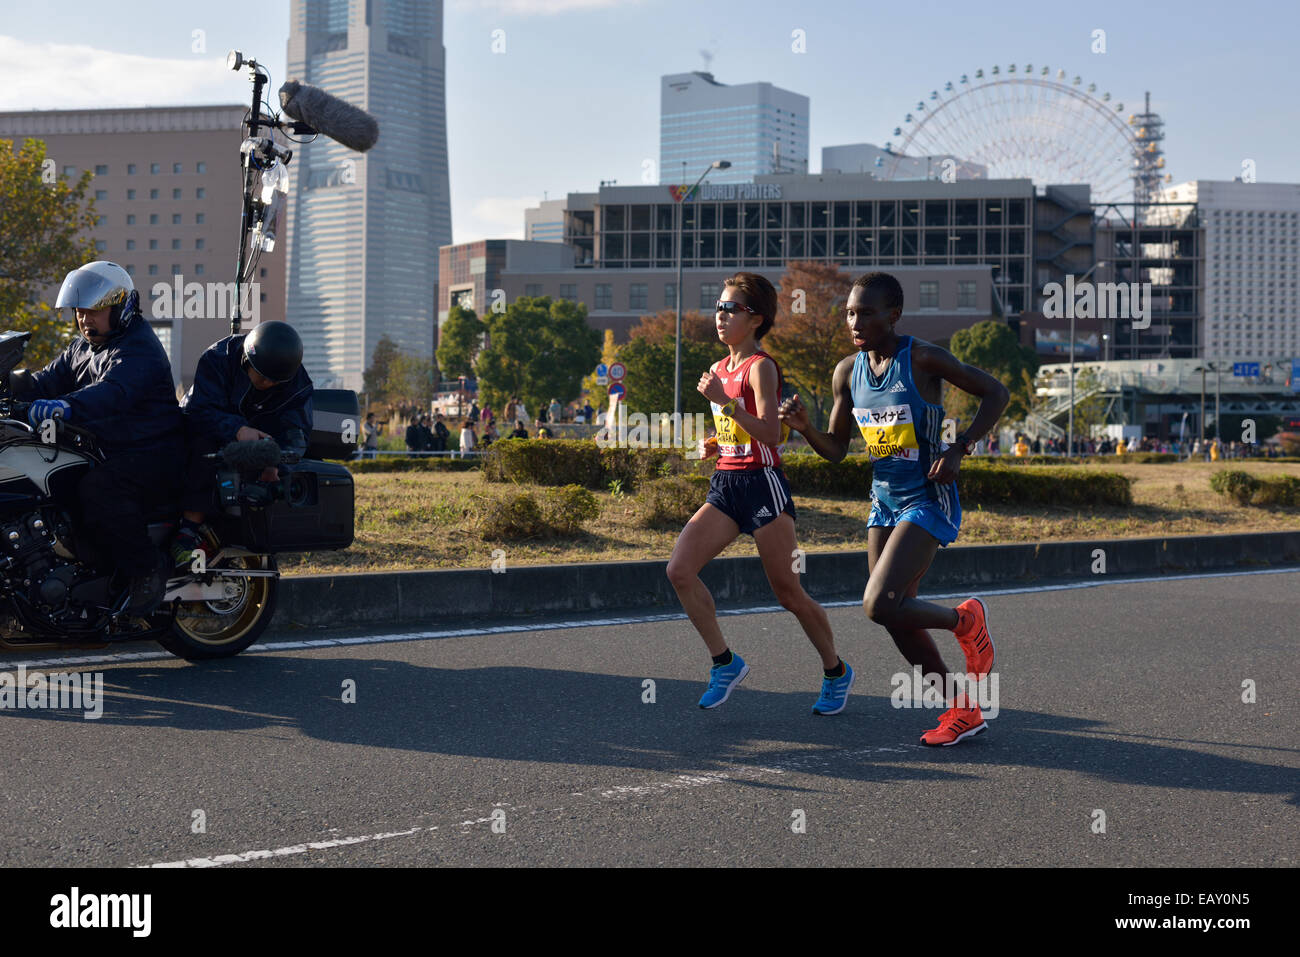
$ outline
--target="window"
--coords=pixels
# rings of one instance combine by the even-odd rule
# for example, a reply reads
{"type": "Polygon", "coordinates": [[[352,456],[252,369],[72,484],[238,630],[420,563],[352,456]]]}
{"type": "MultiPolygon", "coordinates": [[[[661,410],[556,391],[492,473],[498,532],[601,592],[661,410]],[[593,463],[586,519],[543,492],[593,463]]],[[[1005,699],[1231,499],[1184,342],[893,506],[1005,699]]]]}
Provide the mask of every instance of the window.
{"type": "Polygon", "coordinates": [[[106,241],[95,241],[95,247],[98,252],[105,252],[107,248],[106,241]]]}
{"type": "Polygon", "coordinates": [[[194,268],[194,272],[196,275],[200,275],[204,274],[205,268],[203,264],[196,264],[194,268]]]}
{"type": "Polygon", "coordinates": [[[134,239],[127,239],[126,242],[126,248],[128,251],[133,250],[137,247],[134,239]]]}
{"type": "Polygon", "coordinates": [[[126,264],[125,268],[129,275],[134,275],[135,271],[135,267],[134,264],[126,264]]]}
{"type": "Polygon", "coordinates": [[[707,314],[714,314],[716,311],[716,304],[721,294],[721,283],[702,283],[700,289],[700,309],[707,314]]]}
{"type": "Polygon", "coordinates": [[[173,163],[173,174],[180,174],[183,172],[182,163],[173,163]]]}
{"type": "Polygon", "coordinates": [[[182,218],[181,214],[173,214],[172,219],[172,225],[181,225],[182,222],[182,218]]]}
{"type": "Polygon", "coordinates": [[[95,190],[95,200],[100,201],[107,200],[108,196],[108,190],[95,190]]]}
{"type": "Polygon", "coordinates": [[[127,171],[128,175],[136,175],[136,164],[128,164],[127,171]]]}
{"type": "Polygon", "coordinates": [[[202,174],[206,173],[206,162],[198,162],[196,168],[197,173],[202,174]]]}
{"type": "Polygon", "coordinates": [[[76,166],[64,166],[63,169],[63,175],[66,177],[74,177],[76,174],[76,166]]]}
{"type": "Polygon", "coordinates": [[[127,189],[127,200],[136,200],[136,190],[132,189],[127,189]]]}
{"type": "Polygon", "coordinates": [[[612,309],[612,284],[597,283],[595,287],[595,304],[594,309],[612,309]]]}
{"type": "Polygon", "coordinates": [[[94,224],[95,226],[99,226],[104,225],[107,221],[107,217],[103,215],[100,215],[95,217],[94,224]]]}
{"type": "Polygon", "coordinates": [[[525,285],[524,296],[536,298],[542,296],[542,284],[531,283],[525,285]]]}
{"type": "Polygon", "coordinates": [[[205,220],[205,214],[199,212],[196,216],[196,224],[203,224],[205,220]]]}
{"type": "Polygon", "coordinates": [[[571,301],[577,301],[577,285],[573,283],[561,283],[559,289],[559,298],[571,301]]]}
{"type": "Polygon", "coordinates": [[[172,264],[172,275],[182,275],[182,270],[180,264],[172,264]]]}
{"type": "Polygon", "coordinates": [[[157,225],[159,221],[159,217],[158,214],[150,214],[149,221],[149,225],[157,225]]]}
{"type": "Polygon", "coordinates": [[[935,281],[920,281],[919,308],[938,308],[939,302],[939,284],[935,281]]]}
{"type": "Polygon", "coordinates": [[[173,239],[172,241],[171,248],[174,250],[181,250],[181,239],[173,239]]]}
{"type": "Polygon", "coordinates": [[[267,274],[266,266],[259,269],[259,278],[265,278],[267,274]]]}
{"type": "Polygon", "coordinates": [[[196,199],[205,199],[205,188],[200,187],[196,189],[196,199]]]}
{"type": "Polygon", "coordinates": [[[958,308],[976,308],[976,282],[972,280],[959,280],[957,283],[957,304],[958,308]]]}
{"type": "Polygon", "coordinates": [[[104,175],[108,174],[109,170],[108,165],[95,165],[95,175],[104,175]]]}
{"type": "Polygon", "coordinates": [[[149,239],[149,249],[154,250],[158,249],[158,239],[149,239]]]}
{"type": "Polygon", "coordinates": [[[156,163],[152,163],[150,166],[150,174],[156,174],[160,173],[160,164],[156,163]]]}
{"type": "Polygon", "coordinates": [[[676,283],[666,283],[664,286],[664,308],[669,309],[675,309],[677,305],[676,296],[676,283]]]}
{"type": "Polygon", "coordinates": [[[205,241],[202,237],[195,240],[195,250],[203,250],[205,247],[205,241]]]}
{"type": "Polygon", "coordinates": [[[157,189],[150,189],[150,200],[156,200],[160,198],[160,191],[157,189]]]}
{"type": "Polygon", "coordinates": [[[152,264],[148,266],[148,275],[153,276],[158,274],[158,268],[156,264],[152,264]]]}
{"type": "Polygon", "coordinates": [[[182,190],[179,188],[174,188],[172,192],[172,200],[180,200],[182,197],[182,190]]]}
{"type": "Polygon", "coordinates": [[[644,283],[632,283],[630,286],[629,301],[629,308],[633,310],[643,310],[648,308],[648,284],[644,283]]]}
{"type": "Polygon", "coordinates": [[[126,218],[127,222],[127,225],[135,225],[135,214],[128,214],[126,218]]]}

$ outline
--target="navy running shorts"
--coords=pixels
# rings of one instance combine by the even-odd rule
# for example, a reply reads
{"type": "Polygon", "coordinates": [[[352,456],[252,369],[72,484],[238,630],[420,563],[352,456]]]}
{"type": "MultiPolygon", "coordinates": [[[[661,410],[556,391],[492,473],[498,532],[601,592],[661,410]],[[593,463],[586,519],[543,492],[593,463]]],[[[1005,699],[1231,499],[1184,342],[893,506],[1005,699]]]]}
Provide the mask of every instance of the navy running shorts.
{"type": "Polygon", "coordinates": [[[768,467],[746,470],[714,470],[706,503],[717,508],[736,522],[741,532],[752,535],[754,531],[773,521],[784,511],[795,519],[795,508],[792,501],[789,484],[780,468],[768,467]]]}

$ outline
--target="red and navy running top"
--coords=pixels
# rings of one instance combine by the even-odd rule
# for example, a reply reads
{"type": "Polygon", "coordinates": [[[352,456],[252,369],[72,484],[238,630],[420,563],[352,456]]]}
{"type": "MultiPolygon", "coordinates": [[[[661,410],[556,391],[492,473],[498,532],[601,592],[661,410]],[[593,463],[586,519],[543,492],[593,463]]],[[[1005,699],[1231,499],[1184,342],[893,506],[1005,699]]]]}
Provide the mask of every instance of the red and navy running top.
{"type": "MultiPolygon", "coordinates": [[[[723,471],[751,470],[767,467],[780,467],[780,450],[788,433],[788,427],[782,424],[781,443],[775,446],[755,440],[731,417],[723,414],[720,404],[712,403],[719,450],[716,468],[723,471]]],[[[738,406],[753,416],[758,415],[755,391],[749,381],[751,368],[755,362],[765,359],[772,361],[778,372],[778,402],[783,381],[779,364],[769,355],[759,350],[734,370],[728,370],[729,357],[725,357],[713,365],[710,370],[720,379],[729,399],[736,399],[738,406]]]]}

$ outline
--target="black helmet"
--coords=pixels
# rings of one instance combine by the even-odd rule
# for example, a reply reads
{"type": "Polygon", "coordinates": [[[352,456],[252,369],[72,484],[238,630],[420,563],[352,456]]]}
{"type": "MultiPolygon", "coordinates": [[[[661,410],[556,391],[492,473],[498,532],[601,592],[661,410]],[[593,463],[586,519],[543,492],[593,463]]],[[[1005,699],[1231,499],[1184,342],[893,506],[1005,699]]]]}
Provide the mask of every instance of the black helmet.
{"type": "Polygon", "coordinates": [[[119,329],[134,313],[139,311],[139,296],[127,271],[118,264],[106,261],[94,261],[68,273],[65,278],[56,299],[56,308],[70,307],[76,309],[95,310],[110,307],[110,328],[119,329]]]}
{"type": "Polygon", "coordinates": [[[292,326],[282,321],[268,321],[258,325],[246,335],[243,345],[244,360],[261,375],[278,384],[292,380],[300,368],[303,354],[303,346],[300,336],[292,326]]]}

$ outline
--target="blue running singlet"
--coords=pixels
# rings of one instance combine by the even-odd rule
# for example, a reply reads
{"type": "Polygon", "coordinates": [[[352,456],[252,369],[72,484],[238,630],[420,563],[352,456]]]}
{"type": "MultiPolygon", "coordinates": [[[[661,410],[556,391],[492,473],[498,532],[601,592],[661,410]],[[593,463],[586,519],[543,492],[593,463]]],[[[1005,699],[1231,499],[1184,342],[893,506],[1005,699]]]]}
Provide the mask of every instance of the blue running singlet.
{"type": "Polygon", "coordinates": [[[938,484],[926,477],[936,457],[949,446],[942,439],[944,409],[925,400],[916,388],[912,377],[911,336],[903,336],[892,362],[878,379],[872,372],[867,352],[860,352],[855,360],[851,381],[854,418],[867,444],[867,451],[873,463],[872,510],[868,525],[893,526],[904,520],[922,526],[945,546],[956,539],[961,519],[956,483],[938,484]]]}

